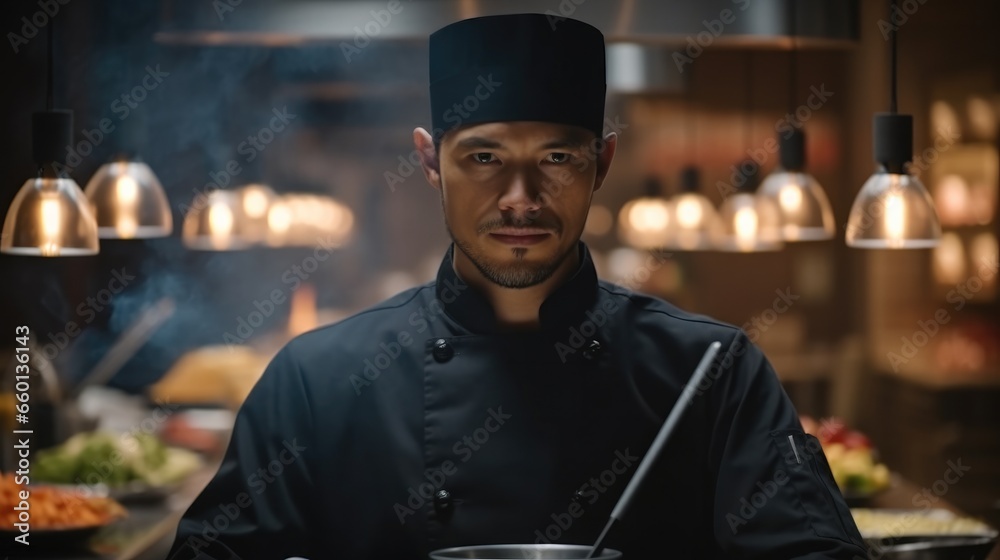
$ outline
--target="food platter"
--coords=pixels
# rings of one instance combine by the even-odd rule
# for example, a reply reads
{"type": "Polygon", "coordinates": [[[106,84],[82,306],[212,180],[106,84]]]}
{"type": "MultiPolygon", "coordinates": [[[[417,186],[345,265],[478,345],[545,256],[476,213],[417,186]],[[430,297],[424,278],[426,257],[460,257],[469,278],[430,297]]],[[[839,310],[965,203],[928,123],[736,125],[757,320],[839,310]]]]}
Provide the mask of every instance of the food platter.
{"type": "Polygon", "coordinates": [[[0,474],[0,537],[12,542],[19,537],[27,539],[30,546],[47,549],[81,548],[100,530],[127,516],[127,510],[117,501],[109,497],[95,496],[77,489],[47,485],[23,485],[12,475],[0,474]],[[27,530],[23,531],[18,525],[23,511],[27,512],[27,530]],[[22,502],[27,504],[27,508],[15,509],[22,502]]]}
{"type": "Polygon", "coordinates": [[[177,492],[183,485],[179,482],[153,485],[140,480],[134,480],[114,486],[109,486],[102,483],[93,485],[77,484],[58,484],[42,483],[42,485],[74,491],[90,496],[102,498],[110,498],[123,504],[146,504],[160,502],[177,492]]]}
{"type": "Polygon", "coordinates": [[[949,511],[941,509],[875,509],[855,508],[851,510],[856,523],[871,552],[870,556],[887,560],[984,560],[996,545],[1000,532],[977,519],[958,516],[949,511]]]}
{"type": "Polygon", "coordinates": [[[144,433],[119,435],[103,432],[86,432],[75,435],[59,446],[40,451],[34,466],[32,480],[79,491],[89,495],[107,497],[123,502],[150,502],[162,500],[176,491],[188,476],[202,466],[203,460],[193,451],[167,446],[157,437],[144,433]]]}
{"type": "Polygon", "coordinates": [[[849,507],[863,507],[870,503],[871,498],[887,490],[893,483],[892,476],[887,466],[879,461],[879,453],[866,434],[850,428],[841,419],[834,417],[817,420],[807,416],[799,416],[803,429],[806,433],[814,436],[819,440],[835,481],[849,507]]]}

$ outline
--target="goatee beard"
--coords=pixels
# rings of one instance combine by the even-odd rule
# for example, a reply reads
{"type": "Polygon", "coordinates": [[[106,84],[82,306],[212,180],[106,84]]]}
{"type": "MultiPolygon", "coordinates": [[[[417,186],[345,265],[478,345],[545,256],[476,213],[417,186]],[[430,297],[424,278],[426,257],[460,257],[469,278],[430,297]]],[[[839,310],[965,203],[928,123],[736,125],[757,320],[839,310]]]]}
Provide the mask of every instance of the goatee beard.
{"type": "MultiPolygon", "coordinates": [[[[447,231],[454,244],[473,264],[486,280],[502,287],[512,289],[523,289],[543,283],[551,277],[572,253],[579,249],[575,243],[567,250],[552,261],[538,264],[527,263],[523,261],[528,249],[522,248],[510,249],[516,261],[515,264],[502,264],[490,262],[486,256],[478,252],[470,244],[460,241],[454,234],[449,222],[442,188],[441,197],[442,211],[447,231]]],[[[537,221],[524,217],[513,216],[496,223],[486,224],[478,229],[479,234],[485,234],[502,225],[517,226],[539,225],[537,221]]],[[[561,232],[561,225],[547,223],[541,224],[561,232]]]]}
{"type": "Polygon", "coordinates": [[[469,245],[460,241],[452,234],[449,227],[449,232],[455,245],[474,265],[481,274],[489,281],[501,287],[513,289],[523,289],[540,284],[548,280],[577,248],[575,245],[551,262],[536,264],[523,262],[523,258],[528,249],[520,248],[510,249],[517,262],[513,264],[499,264],[490,262],[489,259],[478,253],[469,245]]]}

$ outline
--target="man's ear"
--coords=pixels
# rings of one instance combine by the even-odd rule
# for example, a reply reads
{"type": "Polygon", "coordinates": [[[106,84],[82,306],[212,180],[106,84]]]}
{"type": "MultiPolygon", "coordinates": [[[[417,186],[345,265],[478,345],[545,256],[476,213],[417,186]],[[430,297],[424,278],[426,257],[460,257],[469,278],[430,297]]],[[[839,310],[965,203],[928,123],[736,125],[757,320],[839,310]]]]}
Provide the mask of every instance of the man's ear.
{"type": "Polygon", "coordinates": [[[609,132],[604,138],[604,147],[597,155],[596,161],[597,165],[597,170],[594,188],[595,192],[600,189],[609,171],[616,149],[618,136],[616,132],[609,132]]]}
{"type": "Polygon", "coordinates": [[[422,168],[428,182],[434,187],[440,190],[441,186],[440,164],[437,152],[435,148],[432,136],[425,129],[418,127],[413,132],[413,137],[415,148],[420,158],[422,168]]]}

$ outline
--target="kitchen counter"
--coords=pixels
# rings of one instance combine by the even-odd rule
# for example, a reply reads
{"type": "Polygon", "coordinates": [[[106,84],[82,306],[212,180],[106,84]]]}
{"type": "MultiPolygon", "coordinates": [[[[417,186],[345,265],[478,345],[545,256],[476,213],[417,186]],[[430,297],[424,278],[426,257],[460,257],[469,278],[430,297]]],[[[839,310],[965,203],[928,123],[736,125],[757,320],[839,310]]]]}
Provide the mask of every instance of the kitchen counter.
{"type": "MultiPolygon", "coordinates": [[[[873,497],[868,507],[880,509],[915,509],[913,499],[922,493],[923,489],[917,485],[904,479],[900,479],[884,492],[873,497]]],[[[966,516],[967,514],[942,498],[931,507],[947,510],[957,515],[966,516]]],[[[1000,560],[1000,544],[993,549],[987,560],[1000,560]]]]}
{"type": "MultiPolygon", "coordinates": [[[[189,505],[211,479],[219,467],[217,461],[194,474],[185,483],[181,490],[164,502],[145,504],[128,505],[129,516],[103,530],[90,541],[90,549],[74,552],[46,552],[14,549],[15,554],[6,556],[4,560],[40,559],[51,560],[162,560],[172,542],[177,523],[189,505]]],[[[913,496],[921,494],[921,488],[914,483],[898,478],[891,488],[873,498],[868,507],[890,509],[913,509],[913,496]]],[[[945,500],[941,499],[934,507],[948,510],[958,515],[966,514],[945,500]]],[[[1000,560],[1000,545],[989,555],[988,560],[1000,560]]]]}
{"type": "Polygon", "coordinates": [[[11,554],[4,556],[5,560],[37,559],[56,560],[163,560],[179,521],[185,510],[212,478],[220,465],[216,461],[190,476],[178,491],[161,502],[126,504],[129,516],[104,528],[89,541],[87,548],[74,551],[43,550],[38,547],[24,546],[13,543],[9,547],[11,554]]]}

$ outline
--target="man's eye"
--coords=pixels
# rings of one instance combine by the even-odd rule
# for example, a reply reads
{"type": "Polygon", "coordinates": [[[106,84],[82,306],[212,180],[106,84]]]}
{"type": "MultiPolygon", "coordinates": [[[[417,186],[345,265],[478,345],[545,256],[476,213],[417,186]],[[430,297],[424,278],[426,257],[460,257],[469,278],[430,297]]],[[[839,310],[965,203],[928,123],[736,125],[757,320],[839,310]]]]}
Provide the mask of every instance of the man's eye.
{"type": "Polygon", "coordinates": [[[557,164],[569,162],[571,155],[567,153],[560,153],[551,153],[546,156],[546,161],[557,164]]]}
{"type": "Polygon", "coordinates": [[[472,155],[473,159],[478,163],[485,164],[493,163],[497,161],[493,153],[483,152],[481,153],[476,153],[472,155]]]}

